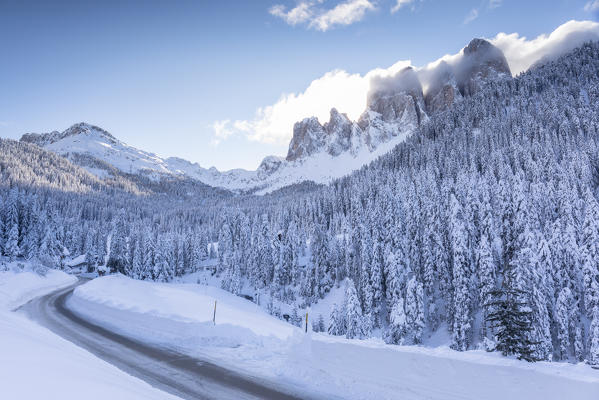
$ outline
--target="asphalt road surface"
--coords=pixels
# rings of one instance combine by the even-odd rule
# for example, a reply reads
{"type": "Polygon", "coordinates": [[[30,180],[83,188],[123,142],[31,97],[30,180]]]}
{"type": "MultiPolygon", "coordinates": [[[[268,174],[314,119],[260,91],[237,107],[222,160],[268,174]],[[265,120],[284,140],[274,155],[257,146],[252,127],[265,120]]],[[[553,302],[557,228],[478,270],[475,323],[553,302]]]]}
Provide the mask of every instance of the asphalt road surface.
{"type": "Polygon", "coordinates": [[[87,350],[124,371],[147,382],[155,387],[185,399],[274,399],[291,400],[309,398],[300,393],[290,394],[280,385],[235,372],[214,364],[166,349],[149,345],[115,333],[92,323],[71,312],[64,304],[75,288],[84,281],[78,283],[44,296],[39,297],[20,307],[18,311],[62,337],[87,350]]]}

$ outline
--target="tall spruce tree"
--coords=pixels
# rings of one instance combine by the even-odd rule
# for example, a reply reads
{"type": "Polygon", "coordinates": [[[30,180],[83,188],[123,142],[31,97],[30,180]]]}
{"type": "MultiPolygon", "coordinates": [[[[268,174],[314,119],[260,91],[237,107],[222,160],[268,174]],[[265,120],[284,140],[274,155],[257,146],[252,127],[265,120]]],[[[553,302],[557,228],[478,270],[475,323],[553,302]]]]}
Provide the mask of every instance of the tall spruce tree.
{"type": "Polygon", "coordinates": [[[496,350],[501,351],[503,355],[514,355],[519,359],[523,359],[530,362],[535,361],[533,354],[533,350],[534,343],[530,339],[530,333],[532,329],[531,322],[531,310],[523,299],[526,297],[526,292],[518,288],[516,272],[513,267],[508,267],[504,274],[504,280],[501,288],[490,293],[494,300],[489,304],[493,307],[493,311],[487,316],[487,320],[495,331],[496,342],[496,350]]]}

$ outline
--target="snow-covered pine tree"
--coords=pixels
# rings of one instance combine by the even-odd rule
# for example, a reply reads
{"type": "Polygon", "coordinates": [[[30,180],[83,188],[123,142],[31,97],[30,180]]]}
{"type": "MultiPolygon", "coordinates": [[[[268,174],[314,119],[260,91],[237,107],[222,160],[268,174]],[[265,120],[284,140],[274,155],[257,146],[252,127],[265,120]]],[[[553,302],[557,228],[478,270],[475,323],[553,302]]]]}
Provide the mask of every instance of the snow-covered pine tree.
{"type": "Polygon", "coordinates": [[[568,359],[571,353],[572,344],[571,331],[571,323],[573,304],[574,301],[571,290],[567,287],[563,287],[559,293],[556,304],[555,316],[557,328],[557,350],[559,359],[564,360],[568,359]]]}
{"type": "Polygon", "coordinates": [[[125,223],[126,222],[126,218],[122,210],[115,219],[110,244],[109,259],[108,257],[107,267],[110,268],[111,272],[118,272],[124,274],[127,262],[127,235],[125,223]]]}
{"type": "Polygon", "coordinates": [[[38,252],[38,258],[44,262],[48,266],[55,267],[61,252],[61,247],[58,241],[54,225],[47,217],[42,217],[40,227],[42,237],[38,252]]]}
{"type": "Polygon", "coordinates": [[[489,328],[487,321],[488,316],[495,311],[493,305],[493,298],[492,294],[496,289],[496,267],[492,256],[491,249],[487,233],[483,231],[481,234],[481,238],[477,248],[476,259],[478,270],[480,298],[483,317],[483,321],[481,325],[481,338],[491,339],[489,328]]]}
{"type": "Polygon", "coordinates": [[[3,245],[4,253],[11,260],[12,260],[21,255],[21,251],[19,247],[19,230],[18,207],[18,201],[19,195],[17,189],[13,188],[10,192],[7,200],[4,205],[3,215],[4,219],[4,247],[3,245]]]}
{"type": "Polygon", "coordinates": [[[153,269],[153,273],[154,279],[160,282],[168,282],[174,278],[174,266],[171,264],[172,260],[172,245],[170,235],[160,235],[157,239],[155,250],[153,269]]]}
{"type": "Polygon", "coordinates": [[[599,365],[599,305],[595,305],[593,311],[589,334],[590,338],[589,355],[589,363],[592,365],[599,365]]]}
{"type": "Polygon", "coordinates": [[[407,323],[409,329],[412,343],[421,344],[426,322],[425,314],[424,291],[422,283],[417,280],[414,275],[408,282],[406,290],[405,307],[404,305],[407,323]]]}
{"type": "Polygon", "coordinates": [[[326,326],[322,314],[319,314],[319,316],[317,322],[318,328],[318,332],[325,332],[326,330],[326,326]]]}
{"type": "Polygon", "coordinates": [[[465,226],[463,210],[459,202],[453,193],[450,196],[451,233],[453,268],[453,284],[454,288],[453,303],[453,312],[454,314],[452,332],[452,348],[461,351],[466,350],[470,344],[471,326],[472,328],[470,281],[471,273],[468,246],[468,233],[465,226]]]}
{"type": "Polygon", "coordinates": [[[336,335],[338,336],[346,334],[346,321],[345,317],[344,310],[335,303],[334,302],[332,309],[329,320],[328,333],[332,335],[336,335]]]}
{"type": "Polygon", "coordinates": [[[550,328],[550,317],[548,305],[550,304],[546,296],[550,290],[547,285],[550,266],[548,258],[550,254],[547,247],[547,243],[539,232],[536,241],[538,244],[537,251],[533,260],[533,267],[531,271],[531,289],[528,295],[531,311],[531,322],[532,326],[530,338],[533,348],[533,357],[537,360],[551,360],[553,353],[553,346],[550,328]]]}
{"type": "Polygon", "coordinates": [[[381,327],[384,319],[382,313],[383,309],[382,309],[384,298],[383,265],[384,260],[383,247],[376,240],[373,244],[373,253],[371,259],[371,272],[370,281],[372,292],[372,300],[373,306],[371,311],[373,316],[373,321],[374,327],[381,327]]]}
{"type": "Polygon", "coordinates": [[[322,298],[332,288],[333,280],[330,275],[331,269],[329,255],[331,251],[329,238],[325,228],[320,224],[316,224],[311,240],[310,246],[311,252],[311,262],[313,265],[315,277],[311,284],[316,286],[313,289],[313,293],[316,298],[322,298]]]}
{"type": "Polygon", "coordinates": [[[346,291],[345,301],[346,337],[351,339],[354,338],[362,338],[364,333],[364,318],[362,310],[354,283],[349,279],[346,291]]]}
{"type": "Polygon", "coordinates": [[[230,227],[228,223],[224,223],[221,228],[219,233],[218,240],[218,263],[217,272],[221,273],[230,269],[232,265],[232,261],[234,248],[233,247],[232,236],[230,227]]]}
{"type": "Polygon", "coordinates": [[[502,288],[491,293],[494,298],[493,304],[494,310],[487,318],[496,334],[496,350],[501,351],[503,355],[514,355],[519,359],[523,359],[527,361],[535,361],[533,354],[533,344],[529,338],[531,329],[530,312],[526,304],[521,300],[526,293],[514,287],[514,282],[515,278],[512,271],[506,271],[506,275],[502,288]]]}
{"type": "Polygon", "coordinates": [[[585,193],[585,199],[586,207],[583,227],[582,264],[584,299],[587,316],[591,319],[595,307],[599,302],[599,206],[594,196],[588,187],[585,193]]]}
{"type": "Polygon", "coordinates": [[[390,314],[390,322],[385,333],[385,342],[393,344],[403,344],[409,330],[409,328],[404,306],[404,300],[402,297],[398,297],[392,307],[390,314]]]}

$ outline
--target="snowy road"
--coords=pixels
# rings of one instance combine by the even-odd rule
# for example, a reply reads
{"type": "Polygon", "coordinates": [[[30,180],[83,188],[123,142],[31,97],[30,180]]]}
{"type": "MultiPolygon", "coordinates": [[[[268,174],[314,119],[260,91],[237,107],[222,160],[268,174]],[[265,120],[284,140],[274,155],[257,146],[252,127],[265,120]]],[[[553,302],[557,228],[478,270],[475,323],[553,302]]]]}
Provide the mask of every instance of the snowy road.
{"type": "Polygon", "coordinates": [[[282,389],[263,381],[231,371],[211,363],[132,340],[84,320],[65,307],[66,300],[71,294],[74,288],[83,282],[79,283],[44,296],[39,297],[24,305],[18,310],[30,318],[57,334],[116,366],[122,370],[147,382],[153,386],[185,399],[297,399],[305,397],[285,393],[282,389]]]}

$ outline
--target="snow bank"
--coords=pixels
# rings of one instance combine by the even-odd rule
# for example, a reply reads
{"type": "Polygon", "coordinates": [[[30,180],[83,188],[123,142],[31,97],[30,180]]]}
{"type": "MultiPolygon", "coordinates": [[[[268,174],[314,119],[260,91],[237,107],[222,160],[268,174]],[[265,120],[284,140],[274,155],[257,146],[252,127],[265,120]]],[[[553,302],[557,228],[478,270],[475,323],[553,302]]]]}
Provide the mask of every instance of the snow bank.
{"type": "Polygon", "coordinates": [[[136,400],[171,399],[178,399],[154,388],[148,384],[123,372],[93,355],[19,315],[10,312],[0,311],[0,353],[2,357],[0,364],[0,374],[1,378],[0,397],[7,399],[49,399],[74,400],[85,399],[89,400],[122,399],[136,400]]]}
{"type": "Polygon", "coordinates": [[[68,286],[76,282],[77,278],[58,270],[48,269],[45,275],[41,275],[31,270],[31,266],[26,263],[23,272],[15,265],[9,264],[10,271],[0,271],[0,310],[11,310],[16,308],[34,298],[53,291],[60,288],[68,286]]]}
{"type": "Polygon", "coordinates": [[[372,399],[522,399],[558,399],[569,398],[596,400],[599,396],[599,372],[584,364],[546,363],[531,364],[482,351],[456,352],[446,347],[428,348],[413,346],[389,346],[378,340],[353,340],[321,334],[308,333],[271,317],[254,304],[213,287],[189,284],[165,284],[135,281],[121,276],[109,276],[92,281],[78,288],[68,305],[77,312],[108,327],[145,341],[168,346],[194,356],[198,356],[229,367],[283,384],[304,394],[319,394],[325,398],[372,399]],[[211,326],[214,298],[217,302],[217,326],[211,326]]]}
{"type": "Polygon", "coordinates": [[[0,397],[6,399],[32,399],[43,398],[48,399],[77,400],[83,398],[91,400],[112,398],[117,399],[177,399],[154,388],[144,382],[125,373],[20,315],[9,311],[36,297],[70,285],[78,281],[75,277],[58,270],[49,270],[43,275],[33,272],[29,264],[23,262],[24,271],[15,262],[8,265],[10,270],[0,272],[0,354],[2,355],[0,365],[0,397]]]}
{"type": "Polygon", "coordinates": [[[93,316],[93,318],[118,330],[126,329],[129,334],[141,334],[148,331],[152,332],[153,340],[167,343],[173,340],[193,342],[197,344],[232,347],[250,343],[259,344],[266,340],[287,340],[296,328],[286,323],[271,317],[256,304],[215,287],[186,284],[163,284],[129,279],[121,275],[112,275],[96,279],[77,288],[68,304],[74,311],[93,316]],[[213,324],[214,306],[216,300],[216,324],[213,324]]]}
{"type": "Polygon", "coordinates": [[[339,388],[345,388],[354,398],[398,399],[504,399],[597,399],[599,395],[599,372],[582,363],[575,365],[563,363],[529,363],[481,351],[457,352],[446,347],[432,349],[414,346],[391,346],[377,340],[358,341],[319,335],[318,340],[312,340],[310,357],[306,357],[307,363],[296,363],[302,367],[292,370],[295,375],[303,374],[304,380],[324,385],[325,381],[339,388]]]}

